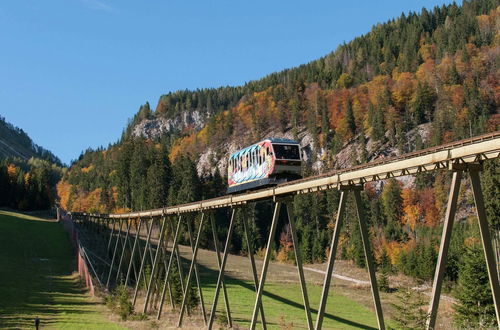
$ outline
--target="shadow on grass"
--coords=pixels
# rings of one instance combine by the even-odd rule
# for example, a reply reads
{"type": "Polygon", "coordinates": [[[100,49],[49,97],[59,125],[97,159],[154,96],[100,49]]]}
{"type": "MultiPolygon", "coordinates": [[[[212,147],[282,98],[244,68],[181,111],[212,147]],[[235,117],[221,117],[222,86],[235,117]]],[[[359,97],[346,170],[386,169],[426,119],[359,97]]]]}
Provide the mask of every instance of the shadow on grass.
{"type": "MultiPolygon", "coordinates": [[[[218,275],[217,271],[211,269],[198,264],[198,268],[200,272],[200,276],[202,277],[201,283],[203,287],[211,286],[215,287],[218,275]]],[[[264,289],[262,293],[265,296],[271,299],[279,302],[291,307],[301,309],[299,310],[304,311],[304,305],[295,301],[285,298],[264,289]]],[[[325,312],[324,315],[324,319],[329,319],[343,324],[361,329],[378,329],[373,327],[330,314],[325,312]]],[[[224,278],[226,285],[236,285],[255,292],[254,285],[242,280],[229,276],[225,275],[224,278]]],[[[219,307],[224,304],[222,297],[222,291],[219,296],[218,305],[219,307]]],[[[236,320],[243,322],[249,322],[249,319],[241,319],[237,318],[236,320]]],[[[317,315],[318,309],[310,308],[311,313],[316,313],[317,315]]],[[[183,258],[183,264],[189,264],[190,260],[183,258]]],[[[208,306],[212,305],[210,300],[208,306]]],[[[231,301],[231,296],[228,300],[231,301]]],[[[234,299],[237,297],[232,297],[234,299]]],[[[260,320],[260,315],[258,319],[260,320]]]]}
{"type": "Polygon", "coordinates": [[[78,278],[72,274],[74,267],[74,254],[66,234],[60,224],[52,221],[36,220],[21,214],[17,215],[10,212],[0,211],[0,328],[34,328],[35,318],[39,317],[41,328],[47,326],[58,327],[66,324],[95,324],[96,310],[93,308],[97,303],[88,300],[78,278]]]}

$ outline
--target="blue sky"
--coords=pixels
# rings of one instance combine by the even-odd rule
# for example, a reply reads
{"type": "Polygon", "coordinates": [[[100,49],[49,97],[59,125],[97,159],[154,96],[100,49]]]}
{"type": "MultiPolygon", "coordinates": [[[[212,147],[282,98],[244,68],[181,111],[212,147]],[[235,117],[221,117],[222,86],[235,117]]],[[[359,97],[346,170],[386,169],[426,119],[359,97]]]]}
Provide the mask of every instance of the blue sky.
{"type": "Polygon", "coordinates": [[[275,71],[305,63],[327,54],[341,44],[369,31],[373,25],[409,11],[420,11],[422,7],[430,8],[452,1],[438,0],[406,1],[397,0],[305,1],[240,0],[224,1],[154,0],[3,0],[0,5],[0,114],[9,122],[25,130],[36,143],[52,151],[66,163],[78,157],[82,150],[115,142],[119,137],[128,119],[134,115],[140,106],[148,100],[154,109],[161,94],[177,90],[242,84],[275,71]]]}

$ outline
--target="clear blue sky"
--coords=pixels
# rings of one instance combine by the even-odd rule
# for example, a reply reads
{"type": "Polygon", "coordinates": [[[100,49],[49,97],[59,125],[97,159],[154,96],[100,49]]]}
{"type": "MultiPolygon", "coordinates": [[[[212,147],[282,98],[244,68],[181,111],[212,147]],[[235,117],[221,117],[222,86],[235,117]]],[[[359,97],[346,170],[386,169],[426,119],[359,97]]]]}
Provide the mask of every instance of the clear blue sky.
{"type": "Polygon", "coordinates": [[[161,94],[176,90],[242,84],[247,81],[257,79],[269,73],[311,61],[332,51],[341,43],[368,32],[374,24],[399,16],[402,12],[415,11],[451,2],[444,0],[403,1],[399,0],[302,1],[242,0],[223,1],[154,0],[1,0],[0,7],[0,113],[8,121],[25,130],[36,143],[52,151],[66,163],[78,157],[82,150],[114,142],[118,139],[128,119],[134,115],[140,106],[148,100],[154,109],[161,94]]]}

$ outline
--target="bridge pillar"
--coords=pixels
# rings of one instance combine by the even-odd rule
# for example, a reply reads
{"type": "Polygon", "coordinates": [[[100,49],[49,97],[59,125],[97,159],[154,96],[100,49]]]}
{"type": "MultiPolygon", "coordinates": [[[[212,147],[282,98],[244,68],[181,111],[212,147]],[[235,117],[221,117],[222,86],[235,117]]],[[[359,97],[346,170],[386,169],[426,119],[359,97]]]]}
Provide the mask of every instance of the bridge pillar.
{"type": "MultiPolygon", "coordinates": [[[[166,226],[166,218],[163,214],[162,219],[162,223],[159,235],[157,248],[153,262],[150,278],[147,288],[146,296],[144,304],[143,313],[146,313],[147,311],[148,304],[152,289],[153,283],[156,283],[155,279],[157,279],[155,275],[157,270],[161,248],[163,242],[164,234],[166,226]]],[[[151,224],[151,227],[153,227],[153,224],[151,224]]]]}
{"type": "Polygon", "coordinates": [[[334,231],[332,239],[330,246],[329,256],[328,257],[327,268],[324,280],[321,298],[317,316],[316,325],[315,329],[318,330],[322,329],[322,324],[326,305],[328,297],[331,281],[334,265],[335,260],[336,252],[338,245],[343,218],[345,212],[345,208],[347,195],[346,191],[342,190],[339,203],[334,231]]]}
{"type": "Polygon", "coordinates": [[[117,238],[115,242],[115,246],[113,252],[112,259],[110,267],[106,284],[106,288],[109,289],[110,279],[111,279],[114,263],[118,247],[118,243],[119,244],[121,240],[122,228],[123,224],[124,220],[120,221],[120,225],[119,227],[118,234],[117,238]]]}
{"type": "Polygon", "coordinates": [[[270,259],[271,255],[272,245],[278,221],[280,209],[282,204],[280,201],[276,201],[270,231],[264,259],[259,284],[257,290],[256,298],[253,310],[250,329],[254,330],[256,326],[257,316],[259,305],[263,304],[262,303],[261,299],[263,291],[270,259]]]}
{"type": "MultiPolygon", "coordinates": [[[[249,258],[251,265],[255,291],[259,290],[258,289],[259,283],[254,256],[254,252],[251,243],[251,238],[250,233],[248,228],[248,224],[246,214],[243,217],[243,224],[245,237],[247,244],[247,249],[249,258]]],[[[261,323],[264,330],[266,330],[267,326],[263,307],[262,303],[259,303],[259,308],[261,319],[261,323]]]]}
{"type": "Polygon", "coordinates": [[[129,282],[131,270],[133,266],[136,282],[138,278],[136,270],[135,261],[135,252],[137,248],[138,242],[139,237],[142,224],[142,222],[141,218],[138,218],[135,223],[135,227],[136,231],[134,242],[131,250],[131,254],[129,264],[127,268],[127,273],[125,281],[125,285],[127,286],[129,282]]]}
{"type": "Polygon", "coordinates": [[[295,257],[300,283],[303,299],[304,307],[308,328],[309,330],[313,330],[313,325],[310,308],[309,299],[307,291],[301,258],[301,252],[299,248],[299,242],[297,236],[295,224],[295,220],[293,212],[293,207],[291,198],[285,202],[287,211],[294,250],[295,257]]]}
{"type": "Polygon", "coordinates": [[[124,240],[124,242],[122,242],[122,249],[118,265],[116,278],[115,279],[115,283],[118,283],[119,279],[120,279],[121,269],[125,252],[126,250],[126,244],[127,244],[129,240],[129,236],[130,232],[131,224],[130,225],[131,219],[129,218],[125,221],[127,221],[127,225],[126,234],[124,240]]]}
{"type": "Polygon", "coordinates": [[[385,329],[385,324],[382,310],[375,271],[375,267],[371,250],[370,242],[365,218],[364,213],[362,206],[362,202],[360,192],[364,188],[361,186],[357,186],[356,189],[353,189],[359,224],[365,255],[368,270],[370,279],[372,295],[375,307],[378,325],[380,329],[385,329]]]}
{"type": "Polygon", "coordinates": [[[471,167],[469,172],[471,180],[473,193],[476,206],[476,212],[480,229],[481,238],[486,261],[488,273],[495,309],[497,321],[497,325],[500,326],[500,314],[499,310],[500,300],[500,285],[497,264],[493,250],[491,237],[485,211],[484,202],[480,181],[479,170],[472,168],[471,167]]]}
{"type": "MultiPolygon", "coordinates": [[[[197,264],[195,261],[194,266],[194,270],[196,281],[198,292],[200,299],[200,307],[204,320],[205,326],[207,322],[207,318],[205,306],[199,273],[197,264]]],[[[190,222],[188,222],[188,234],[190,242],[191,249],[193,254],[193,259],[195,260],[194,256],[195,250],[199,249],[197,248],[193,241],[193,236],[190,222]]],[[[196,240],[200,237],[202,228],[204,223],[205,212],[203,212],[200,220],[199,229],[196,240]]],[[[225,287],[223,281],[222,283],[223,287],[225,287]]]]}
{"type": "MultiPolygon", "coordinates": [[[[139,270],[139,272],[134,293],[132,305],[135,306],[136,301],[140,284],[141,277],[144,270],[146,256],[148,251],[149,244],[153,227],[152,223],[148,230],[147,238],[143,256],[142,257],[141,264],[139,270]]],[[[146,288],[147,286],[147,280],[145,275],[144,277],[146,284],[146,288]]],[[[150,219],[153,220],[153,218],[150,219]]]]}
{"type": "MultiPolygon", "coordinates": [[[[181,224],[181,222],[182,218],[180,214],[175,232],[175,233],[173,237],[173,243],[172,250],[170,255],[168,264],[165,275],[164,283],[160,300],[160,302],[157,315],[157,319],[160,319],[164,301],[165,296],[167,288],[170,288],[168,284],[168,280],[174,257],[177,247],[181,224]]],[[[170,229],[173,229],[172,225],[170,229]]],[[[182,285],[182,281],[181,283],[181,287],[182,285]]],[[[177,255],[178,257],[178,252],[177,255]]]]}
{"type": "Polygon", "coordinates": [[[226,263],[229,252],[230,244],[232,236],[234,229],[235,217],[236,209],[232,207],[232,211],[230,223],[227,235],[226,240],[223,256],[221,261],[219,273],[215,290],[214,298],[211,310],[211,312],[208,324],[208,329],[212,328],[215,317],[220,289],[222,281],[226,263]]]}
{"type": "Polygon", "coordinates": [[[480,181],[479,173],[482,169],[482,165],[478,163],[465,164],[461,163],[454,163],[451,167],[453,173],[443,231],[436,269],[434,279],[431,302],[428,314],[427,329],[434,329],[436,321],[442,283],[447,256],[456,209],[461,178],[463,172],[468,171],[470,176],[472,189],[476,208],[476,213],[480,230],[482,244],[488,271],[489,280],[495,308],[497,322],[500,326],[500,315],[499,311],[500,297],[500,286],[497,267],[497,263],[494,255],[488,223],[486,217],[483,196],[480,181]]]}
{"type": "Polygon", "coordinates": [[[462,175],[462,171],[454,171],[452,178],[444,224],[443,225],[443,230],[435,273],[431,298],[431,302],[429,306],[428,316],[427,329],[434,329],[435,325],[441,292],[442,284],[449,246],[451,240],[451,236],[456,210],[458,197],[462,175]]]}
{"type": "Polygon", "coordinates": [[[379,329],[385,329],[385,324],[380,299],[375,271],[375,267],[371,250],[367,227],[363,209],[360,191],[363,190],[363,185],[349,185],[347,186],[340,186],[341,194],[337,214],[337,218],[330,248],[330,254],[328,259],[327,270],[324,281],[322,294],[319,307],[315,329],[321,329],[331,282],[336,252],[339,240],[348,192],[353,190],[359,226],[370,280],[372,295],[375,307],[377,321],[379,329]]]}
{"type": "Polygon", "coordinates": [[[189,218],[187,223],[188,231],[189,238],[192,251],[192,258],[186,282],[185,291],[184,289],[180,313],[177,326],[181,327],[187,300],[189,294],[191,283],[192,274],[194,269],[198,289],[200,296],[200,300],[205,324],[207,322],[202,292],[199,280],[199,277],[196,264],[196,259],[199,246],[199,242],[204,222],[205,214],[203,211],[202,214],[195,243],[193,247],[191,224],[190,224],[189,218]]]}

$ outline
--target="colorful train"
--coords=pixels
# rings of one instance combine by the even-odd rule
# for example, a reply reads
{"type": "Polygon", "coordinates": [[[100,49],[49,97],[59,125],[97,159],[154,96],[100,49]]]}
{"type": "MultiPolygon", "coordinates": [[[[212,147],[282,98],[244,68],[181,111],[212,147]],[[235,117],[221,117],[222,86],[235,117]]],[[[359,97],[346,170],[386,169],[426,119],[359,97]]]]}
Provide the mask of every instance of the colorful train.
{"type": "Polygon", "coordinates": [[[301,178],[302,155],[299,143],[296,141],[288,139],[270,138],[262,141],[233,153],[229,158],[228,163],[228,186],[227,193],[230,194],[255,189],[260,187],[273,185],[301,178]]]}

